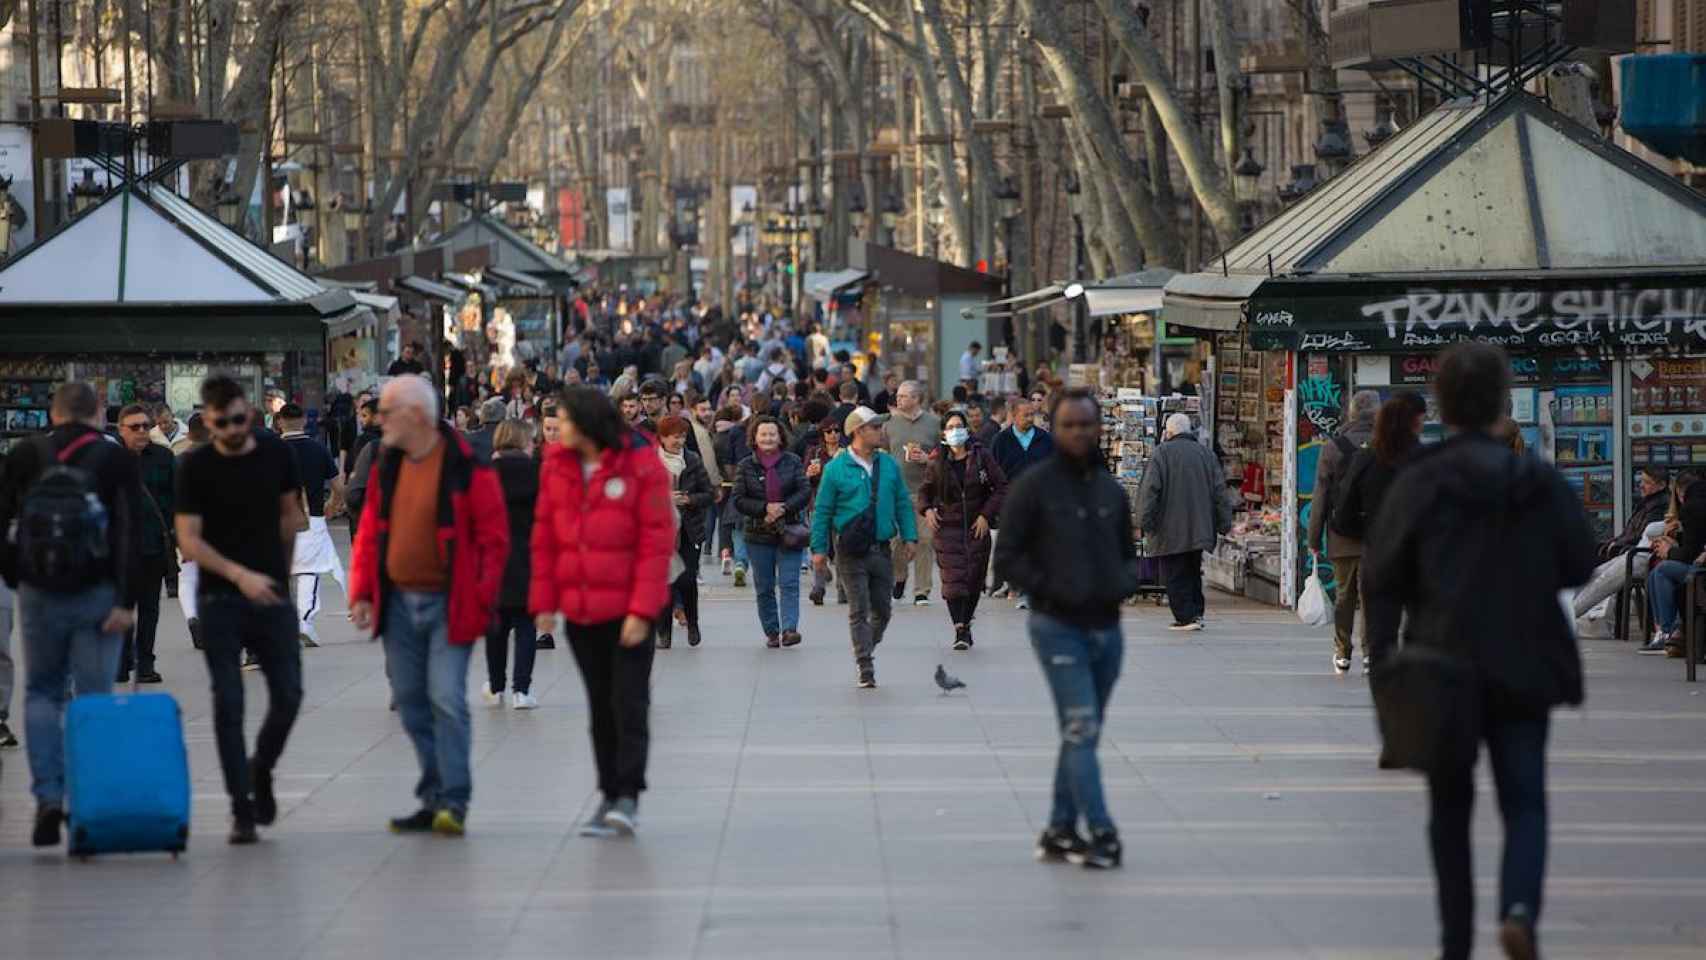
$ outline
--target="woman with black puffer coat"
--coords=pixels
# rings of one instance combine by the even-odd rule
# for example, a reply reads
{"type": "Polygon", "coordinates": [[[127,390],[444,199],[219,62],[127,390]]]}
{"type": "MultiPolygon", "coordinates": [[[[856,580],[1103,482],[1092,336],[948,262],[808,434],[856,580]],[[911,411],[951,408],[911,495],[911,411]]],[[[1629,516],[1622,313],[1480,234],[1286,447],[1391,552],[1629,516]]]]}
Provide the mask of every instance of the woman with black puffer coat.
{"type": "Polygon", "coordinates": [[[749,425],[752,454],[740,463],[734,493],[735,508],[744,519],[746,550],[752,565],[758,611],[768,647],[795,646],[802,641],[798,630],[801,560],[810,533],[803,520],[811,492],[802,460],[785,449],[781,424],[771,415],[754,416],[749,425]]]}

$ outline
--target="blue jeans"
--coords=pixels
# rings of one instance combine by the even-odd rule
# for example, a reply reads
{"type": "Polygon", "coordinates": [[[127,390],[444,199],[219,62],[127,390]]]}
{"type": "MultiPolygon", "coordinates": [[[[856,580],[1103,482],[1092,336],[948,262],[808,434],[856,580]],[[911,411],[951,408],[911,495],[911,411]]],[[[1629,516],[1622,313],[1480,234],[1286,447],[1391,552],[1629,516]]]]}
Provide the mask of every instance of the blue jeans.
{"type": "Polygon", "coordinates": [[[1061,830],[1074,829],[1081,816],[1093,833],[1115,829],[1105,805],[1099,764],[1096,753],[1107,703],[1119,675],[1123,654],[1123,638],[1118,625],[1088,630],[1034,611],[1027,622],[1032,644],[1049,685],[1055,704],[1061,739],[1056,769],[1050,826],[1061,830]]]}
{"type": "Polygon", "coordinates": [[[1647,591],[1656,626],[1664,633],[1674,632],[1678,626],[1681,599],[1686,578],[1696,568],[1680,561],[1665,560],[1653,567],[1647,575],[1647,591]]]}
{"type": "MultiPolygon", "coordinates": [[[[1499,919],[1503,920],[1518,905],[1525,906],[1529,922],[1539,923],[1547,843],[1548,818],[1545,788],[1545,763],[1549,721],[1548,714],[1507,703],[1490,694],[1485,705],[1482,735],[1486,742],[1505,834],[1500,876],[1499,919]]],[[[1472,954],[1474,895],[1470,837],[1474,791],[1473,763],[1459,769],[1430,773],[1430,843],[1435,870],[1444,960],[1466,960],[1472,954]]]]}
{"type": "Polygon", "coordinates": [[[747,551],[751,561],[758,610],[762,628],[767,637],[798,628],[801,571],[800,566],[802,550],[785,548],[778,544],[747,542],[747,551]],[[780,605],[778,605],[778,587],[780,596],[780,605]]]}
{"type": "Polygon", "coordinates": [[[386,600],[383,639],[392,689],[400,719],[415,748],[422,773],[415,792],[424,809],[446,809],[465,815],[471,798],[470,748],[471,721],[466,699],[466,679],[473,645],[451,645],[448,633],[448,602],[445,594],[395,590],[386,600]]]}
{"type": "Polygon", "coordinates": [[[18,592],[26,673],[25,726],[34,795],[39,805],[62,807],[64,798],[64,715],[72,681],[77,695],[110,693],[118,667],[123,633],[103,633],[99,627],[114,607],[117,593],[112,583],[104,583],[77,593],[53,593],[22,585],[18,592]]]}
{"type": "Polygon", "coordinates": [[[4,583],[0,581],[0,724],[9,719],[13,689],[15,682],[15,666],[11,645],[12,630],[15,617],[16,596],[4,583]]]}

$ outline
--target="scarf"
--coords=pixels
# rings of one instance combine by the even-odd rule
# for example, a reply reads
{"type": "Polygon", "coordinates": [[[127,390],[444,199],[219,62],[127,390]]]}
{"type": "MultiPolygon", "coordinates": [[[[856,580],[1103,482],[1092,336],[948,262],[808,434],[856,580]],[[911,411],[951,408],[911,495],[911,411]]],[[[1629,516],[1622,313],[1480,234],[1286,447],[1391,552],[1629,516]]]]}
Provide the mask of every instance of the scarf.
{"type": "Polygon", "coordinates": [[[660,457],[672,476],[672,486],[678,486],[682,474],[686,466],[685,453],[673,454],[666,449],[660,448],[660,457]]]}
{"type": "Polygon", "coordinates": [[[783,502],[781,479],[777,468],[784,452],[779,449],[773,453],[767,454],[755,450],[754,455],[765,471],[766,501],[772,503],[783,502]]]}

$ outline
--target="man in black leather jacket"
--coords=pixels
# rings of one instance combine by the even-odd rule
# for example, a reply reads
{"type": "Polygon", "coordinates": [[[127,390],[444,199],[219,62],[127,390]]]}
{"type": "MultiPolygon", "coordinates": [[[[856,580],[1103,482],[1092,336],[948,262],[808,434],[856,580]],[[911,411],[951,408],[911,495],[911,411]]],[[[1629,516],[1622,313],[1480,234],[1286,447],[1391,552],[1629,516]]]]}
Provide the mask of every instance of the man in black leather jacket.
{"type": "Polygon", "coordinates": [[[1053,413],[1055,453],[1029,469],[1009,487],[995,550],[996,574],[1032,600],[1028,630],[1056,705],[1061,742],[1051,817],[1035,848],[1038,859],[1073,862],[1100,868],[1116,867],[1121,861],[1121,842],[1104,802],[1096,751],[1105,710],[1120,671],[1123,649],[1119,605],[1138,588],[1137,555],[1128,501],[1121,486],[1106,472],[1098,448],[1101,413],[1094,396],[1079,388],[1060,394],[1053,413]],[[1092,834],[1087,842],[1077,831],[1082,818],[1092,834]]]}

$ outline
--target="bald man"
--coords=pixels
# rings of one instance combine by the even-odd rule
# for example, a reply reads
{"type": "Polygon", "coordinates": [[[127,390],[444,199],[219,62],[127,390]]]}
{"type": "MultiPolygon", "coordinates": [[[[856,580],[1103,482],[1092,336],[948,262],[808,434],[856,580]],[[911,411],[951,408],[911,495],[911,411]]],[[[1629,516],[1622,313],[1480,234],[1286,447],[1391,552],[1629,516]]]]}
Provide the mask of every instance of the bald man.
{"type": "Polygon", "coordinates": [[[400,376],[386,385],[379,406],[383,430],[374,487],[367,492],[352,554],[350,592],[352,622],[383,640],[395,705],[422,768],[416,791],[421,807],[416,813],[389,821],[392,832],[463,836],[472,790],[470,763],[471,722],[466,702],[466,679],[472,646],[489,625],[509,551],[507,508],[494,470],[439,413],[436,392],[424,377],[400,376]]]}

